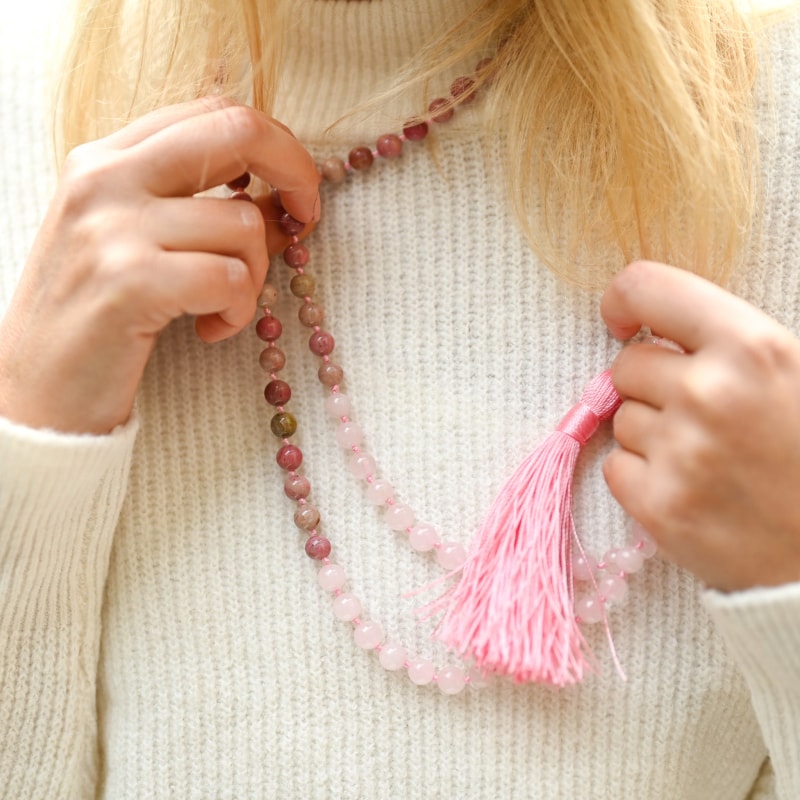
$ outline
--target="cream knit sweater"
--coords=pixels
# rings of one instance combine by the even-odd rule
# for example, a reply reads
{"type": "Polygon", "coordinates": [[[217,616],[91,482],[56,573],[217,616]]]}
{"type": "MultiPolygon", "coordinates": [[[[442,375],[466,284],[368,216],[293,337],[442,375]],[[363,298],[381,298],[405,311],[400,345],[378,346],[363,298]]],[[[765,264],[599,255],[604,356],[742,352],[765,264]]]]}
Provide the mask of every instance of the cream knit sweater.
{"type": "MultiPolygon", "coordinates": [[[[706,591],[688,574],[656,558],[630,580],[629,596],[609,617],[626,680],[617,677],[601,627],[588,632],[603,673],[565,691],[500,682],[451,697],[380,668],[376,656],[354,645],[351,624],[336,621],[292,521],[293,505],[283,494],[258,360],[260,343],[250,331],[217,346],[202,345],[185,319],[166,330],[147,370],[135,420],[102,438],[29,430],[0,419],[0,795],[4,798],[341,798],[605,800],[738,800],[745,797],[800,799],[800,584],[724,596],[706,591]]],[[[561,283],[532,256],[510,219],[496,162],[478,146],[478,104],[441,133],[438,152],[411,145],[396,165],[383,164],[323,196],[324,219],[311,243],[311,263],[353,404],[369,448],[403,500],[452,539],[466,543],[504,479],[618,350],[598,315],[598,296],[561,283]]],[[[320,157],[397,128],[397,118],[419,108],[414,97],[398,97],[381,115],[356,117],[322,142],[325,127],[389,81],[436,20],[453,19],[470,0],[415,0],[350,3],[296,0],[297,39],[286,74],[281,116],[320,157]]],[[[281,302],[288,375],[312,494],[351,589],[390,635],[442,665],[450,658],[413,620],[414,601],[402,596],[440,574],[434,559],[415,554],[383,524],[344,465],[291,299],[281,302]]],[[[55,0],[30,0],[0,27],[0,186],[0,306],[7,304],[54,183],[47,149],[41,53],[31,36],[55,0]]],[[[800,334],[800,149],[800,23],[786,23],[772,36],[773,111],[764,115],[765,224],[761,251],[734,288],[800,334]]],[[[607,440],[587,455],[578,488],[577,521],[586,547],[598,555],[627,539],[631,527],[604,487],[598,464],[607,440]]],[[[276,259],[271,277],[285,287],[289,271],[276,259]]]]}

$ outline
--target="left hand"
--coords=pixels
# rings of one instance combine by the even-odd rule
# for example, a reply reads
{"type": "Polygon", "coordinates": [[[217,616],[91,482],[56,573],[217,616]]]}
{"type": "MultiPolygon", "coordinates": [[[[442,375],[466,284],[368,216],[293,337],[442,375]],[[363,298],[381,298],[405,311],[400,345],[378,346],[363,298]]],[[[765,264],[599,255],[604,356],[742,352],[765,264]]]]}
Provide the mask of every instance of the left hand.
{"type": "Polygon", "coordinates": [[[635,262],[615,277],[604,294],[600,311],[613,335],[626,340],[648,325],[654,334],[676,342],[685,350],[684,354],[653,344],[634,343],[624,348],[612,366],[613,382],[624,400],[614,419],[614,433],[619,445],[604,461],[604,475],[611,491],[623,508],[649,531],[665,556],[690,570],[711,588],[728,591],[800,581],[800,341],[767,315],[710,282],[682,270],[650,262],[635,262]]]}

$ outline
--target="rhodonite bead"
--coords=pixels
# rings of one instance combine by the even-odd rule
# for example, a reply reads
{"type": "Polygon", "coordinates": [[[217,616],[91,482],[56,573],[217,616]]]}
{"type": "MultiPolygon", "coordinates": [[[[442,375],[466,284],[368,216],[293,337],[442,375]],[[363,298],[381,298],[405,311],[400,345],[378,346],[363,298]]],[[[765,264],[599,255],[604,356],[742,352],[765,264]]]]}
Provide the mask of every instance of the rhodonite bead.
{"type": "Polygon", "coordinates": [[[300,530],[310,531],[317,527],[320,521],[320,515],[318,510],[312,506],[307,505],[303,505],[294,512],[294,523],[300,530]]]}
{"type": "Polygon", "coordinates": [[[308,248],[303,244],[299,242],[293,242],[284,249],[283,256],[285,263],[289,266],[296,269],[304,266],[308,263],[310,256],[308,248]]]}
{"type": "Polygon", "coordinates": [[[378,153],[383,157],[390,159],[400,156],[402,151],[403,143],[401,139],[394,134],[385,134],[378,139],[376,146],[378,153]]]}
{"type": "Polygon", "coordinates": [[[304,476],[295,474],[287,476],[284,485],[284,492],[286,496],[293,500],[305,499],[310,494],[310,481],[304,476]]]}
{"type": "Polygon", "coordinates": [[[459,100],[464,103],[471,103],[476,99],[477,95],[475,87],[475,81],[470,77],[466,76],[462,76],[455,79],[452,83],[450,88],[451,94],[454,99],[459,100]]]}
{"type": "Polygon", "coordinates": [[[278,413],[273,416],[270,422],[270,427],[272,432],[276,437],[283,438],[290,437],[296,432],[297,426],[297,420],[291,413],[283,411],[278,413]]]}
{"type": "Polygon", "coordinates": [[[301,299],[307,296],[312,295],[315,289],[315,281],[313,277],[307,274],[303,273],[293,276],[290,282],[290,290],[294,296],[301,299]]]}
{"type": "Polygon", "coordinates": [[[424,122],[408,121],[402,131],[408,141],[419,141],[425,138],[428,133],[428,125],[424,122]]]}
{"type": "Polygon", "coordinates": [[[333,351],[335,344],[334,338],[329,332],[323,331],[315,331],[309,339],[309,347],[313,353],[320,356],[329,354],[333,351]]]}
{"type": "Polygon", "coordinates": [[[265,397],[268,403],[274,406],[281,406],[286,404],[291,398],[291,389],[288,383],[284,381],[276,379],[269,382],[266,386],[264,391],[265,397]]]}
{"type": "Polygon", "coordinates": [[[293,445],[285,445],[279,449],[276,458],[277,462],[281,468],[287,471],[294,471],[301,465],[303,456],[301,449],[293,445]]]}
{"type": "Polygon", "coordinates": [[[262,289],[259,296],[258,305],[263,308],[273,306],[277,300],[278,292],[275,286],[271,284],[265,284],[262,289]]]}
{"type": "Polygon", "coordinates": [[[358,647],[367,650],[375,649],[382,641],[384,634],[383,630],[379,624],[371,620],[366,621],[355,627],[354,632],[354,640],[358,647]]]}
{"type": "Polygon", "coordinates": [[[299,235],[305,228],[305,224],[295,218],[287,212],[281,214],[279,221],[279,225],[282,231],[288,235],[291,236],[299,235]]]}
{"type": "Polygon", "coordinates": [[[454,109],[449,106],[449,101],[444,98],[437,98],[431,102],[428,108],[432,120],[437,123],[445,123],[451,120],[454,114],[454,109]]]}
{"type": "Polygon", "coordinates": [[[325,536],[315,535],[308,538],[304,548],[307,555],[314,560],[323,560],[329,556],[331,551],[331,543],[325,536]]]}
{"type": "Polygon", "coordinates": [[[298,311],[298,317],[301,323],[307,327],[314,327],[320,325],[324,319],[324,308],[320,305],[312,302],[302,303],[298,311]]]}
{"type": "Polygon", "coordinates": [[[278,347],[272,346],[262,350],[259,357],[260,366],[267,372],[276,372],[280,370],[285,366],[286,360],[284,352],[278,347]]]}
{"type": "Polygon", "coordinates": [[[324,385],[330,387],[338,385],[342,382],[343,376],[343,370],[339,365],[327,362],[319,366],[318,375],[319,381],[324,385]]]}
{"type": "Polygon", "coordinates": [[[342,588],[346,581],[346,576],[343,568],[337,564],[327,564],[320,568],[317,577],[318,584],[326,591],[333,592],[342,588]]]}
{"type": "Polygon", "coordinates": [[[358,170],[364,170],[368,168],[372,165],[374,158],[372,152],[368,147],[363,146],[359,146],[352,149],[348,156],[348,161],[351,167],[358,170]]]}
{"type": "Polygon", "coordinates": [[[321,164],[321,172],[323,179],[331,183],[337,184],[345,180],[347,172],[344,162],[339,157],[329,157],[321,164]]]}
{"type": "Polygon", "coordinates": [[[442,669],[439,674],[437,680],[439,688],[444,694],[453,695],[458,693],[463,690],[465,683],[466,675],[463,669],[457,666],[447,666],[442,669]]]}
{"type": "Polygon", "coordinates": [[[259,319],[256,326],[256,334],[264,341],[273,341],[279,338],[282,332],[282,324],[278,319],[270,315],[266,315],[259,319]]]}
{"type": "Polygon", "coordinates": [[[249,185],[251,181],[251,175],[247,172],[246,172],[225,185],[230,189],[236,191],[240,191],[246,189],[249,185]]]}

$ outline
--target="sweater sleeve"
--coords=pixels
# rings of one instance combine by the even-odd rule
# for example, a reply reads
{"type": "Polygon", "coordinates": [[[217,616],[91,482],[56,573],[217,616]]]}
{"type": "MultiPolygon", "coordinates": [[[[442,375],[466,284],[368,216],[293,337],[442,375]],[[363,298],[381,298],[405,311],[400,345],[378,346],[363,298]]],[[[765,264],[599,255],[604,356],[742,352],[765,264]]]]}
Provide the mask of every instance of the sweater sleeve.
{"type": "Polygon", "coordinates": [[[101,623],[101,605],[112,539],[124,495],[137,426],[135,418],[104,437],[64,434],[26,428],[0,418],[0,798],[68,798],[93,796],[96,767],[96,730],[95,687],[101,623]]]}
{"type": "Polygon", "coordinates": [[[754,709],[760,723],[775,774],[777,797],[786,800],[800,799],[800,582],[782,586],[753,589],[726,595],[712,590],[705,593],[705,603],[742,671],[750,690],[754,709]]]}

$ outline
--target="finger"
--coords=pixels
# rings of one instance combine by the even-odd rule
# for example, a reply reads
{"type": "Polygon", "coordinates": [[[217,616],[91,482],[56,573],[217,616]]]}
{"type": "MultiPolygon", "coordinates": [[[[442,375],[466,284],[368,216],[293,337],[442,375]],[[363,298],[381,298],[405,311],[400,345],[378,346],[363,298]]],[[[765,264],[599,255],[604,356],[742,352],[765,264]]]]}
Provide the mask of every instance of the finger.
{"type": "Polygon", "coordinates": [[[683,270],[652,262],[640,261],[628,266],[611,281],[602,298],[601,311],[604,321],[614,336],[621,339],[631,338],[643,326],[649,326],[655,334],[673,340],[687,350],[694,351],[714,340],[721,340],[734,335],[738,329],[760,313],[750,305],[705,279],[683,270]]]}
{"type": "MultiPolygon", "coordinates": [[[[270,255],[282,253],[293,240],[292,236],[284,232],[280,226],[279,222],[282,209],[278,209],[273,203],[270,195],[255,195],[253,199],[254,204],[261,210],[265,225],[265,235],[268,251],[270,255]]],[[[300,242],[304,239],[313,231],[316,226],[319,214],[317,213],[314,220],[307,223],[298,236],[300,242]]]]}
{"type": "Polygon", "coordinates": [[[154,193],[162,196],[195,194],[234,179],[246,171],[251,171],[280,191],[284,207],[299,220],[310,221],[319,205],[318,188],[320,176],[313,159],[291,134],[265,115],[245,106],[233,106],[179,121],[147,138],[129,151],[136,160],[139,180],[154,193]]]}
{"type": "Polygon", "coordinates": [[[651,344],[629,344],[618,354],[611,367],[612,381],[618,393],[624,398],[631,398],[658,408],[663,408],[687,367],[689,357],[663,346],[651,344]]]}
{"type": "Polygon", "coordinates": [[[651,450],[653,438],[657,433],[660,420],[658,411],[651,406],[634,400],[624,400],[616,412],[613,419],[613,430],[615,439],[622,448],[643,458],[647,459],[647,455],[651,450]]]}
{"type": "Polygon", "coordinates": [[[648,469],[647,461],[638,454],[622,448],[615,448],[606,457],[603,463],[603,473],[610,492],[628,515],[642,523],[649,530],[648,521],[644,505],[645,491],[648,469]]]}

